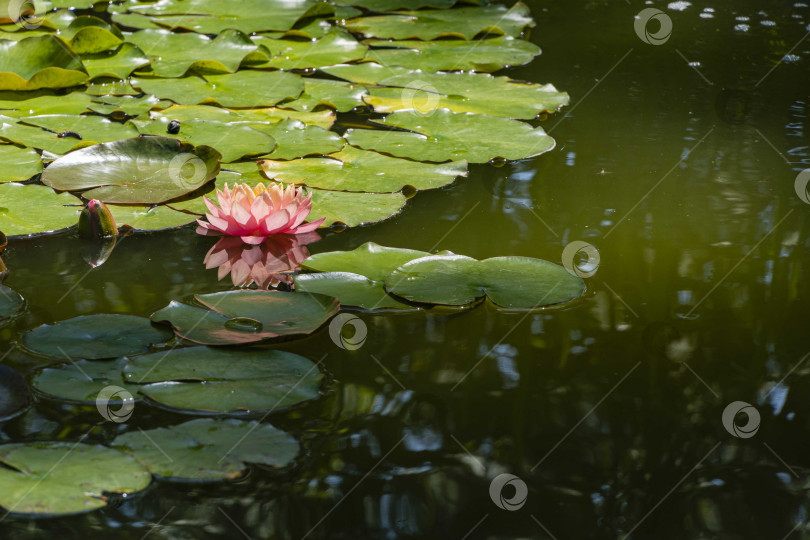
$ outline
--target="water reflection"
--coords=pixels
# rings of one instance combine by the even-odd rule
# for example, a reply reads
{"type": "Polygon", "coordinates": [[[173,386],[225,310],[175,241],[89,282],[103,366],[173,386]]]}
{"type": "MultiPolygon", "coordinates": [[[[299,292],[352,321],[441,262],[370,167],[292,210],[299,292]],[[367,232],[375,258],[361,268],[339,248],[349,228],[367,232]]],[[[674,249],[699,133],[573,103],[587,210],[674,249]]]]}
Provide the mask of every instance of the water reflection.
{"type": "Polygon", "coordinates": [[[267,238],[261,245],[245,245],[239,237],[223,237],[209,250],[204,259],[206,269],[218,268],[218,281],[230,275],[233,285],[239,287],[248,287],[254,284],[260,289],[268,289],[277,287],[282,284],[293,287],[293,273],[300,268],[300,263],[311,255],[305,246],[321,239],[317,232],[297,235],[274,235],[267,238]]]}

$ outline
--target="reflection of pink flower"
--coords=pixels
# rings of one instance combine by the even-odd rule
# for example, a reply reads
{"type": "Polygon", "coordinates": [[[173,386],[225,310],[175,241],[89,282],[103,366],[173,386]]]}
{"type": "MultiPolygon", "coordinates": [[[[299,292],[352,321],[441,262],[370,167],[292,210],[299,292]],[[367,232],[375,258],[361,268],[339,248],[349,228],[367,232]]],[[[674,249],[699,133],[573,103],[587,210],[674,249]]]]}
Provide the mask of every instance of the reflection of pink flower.
{"type": "Polygon", "coordinates": [[[268,289],[283,283],[293,286],[293,276],[291,272],[298,270],[302,261],[309,257],[309,252],[305,245],[321,239],[317,232],[294,235],[274,235],[257,245],[245,245],[240,238],[230,237],[220,239],[209,251],[204,260],[207,269],[218,268],[218,279],[220,280],[230,274],[233,284],[239,287],[247,287],[255,282],[260,289],[268,289]]]}
{"type": "Polygon", "coordinates": [[[232,190],[225,184],[224,189],[216,191],[219,207],[205,197],[205,203],[210,212],[206,217],[207,221],[198,220],[200,227],[196,230],[201,234],[223,234],[229,236],[239,236],[245,243],[257,245],[263,242],[268,236],[276,234],[300,234],[313,232],[326,218],[303,224],[311,209],[311,195],[304,196],[302,189],[291,185],[285,189],[282,184],[274,184],[267,188],[260,183],[252,188],[247,184],[236,184],[232,190]]]}

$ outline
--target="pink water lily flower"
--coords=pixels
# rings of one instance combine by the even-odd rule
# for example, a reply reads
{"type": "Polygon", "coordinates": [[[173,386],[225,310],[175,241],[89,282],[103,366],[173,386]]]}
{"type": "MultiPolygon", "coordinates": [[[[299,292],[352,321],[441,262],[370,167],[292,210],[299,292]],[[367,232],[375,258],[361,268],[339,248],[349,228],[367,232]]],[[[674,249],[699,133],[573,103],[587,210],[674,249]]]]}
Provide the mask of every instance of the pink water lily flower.
{"type": "Polygon", "coordinates": [[[300,234],[312,232],[324,222],[325,218],[312,222],[304,223],[311,210],[311,195],[304,196],[303,189],[290,185],[285,188],[282,184],[273,184],[266,188],[261,182],[252,188],[247,184],[237,184],[230,190],[226,182],[223,190],[216,190],[218,206],[206,197],[204,201],[210,213],[206,214],[207,221],[198,220],[199,226],[197,232],[201,234],[221,234],[229,236],[239,236],[245,243],[257,245],[263,242],[268,236],[276,234],[300,234]]]}

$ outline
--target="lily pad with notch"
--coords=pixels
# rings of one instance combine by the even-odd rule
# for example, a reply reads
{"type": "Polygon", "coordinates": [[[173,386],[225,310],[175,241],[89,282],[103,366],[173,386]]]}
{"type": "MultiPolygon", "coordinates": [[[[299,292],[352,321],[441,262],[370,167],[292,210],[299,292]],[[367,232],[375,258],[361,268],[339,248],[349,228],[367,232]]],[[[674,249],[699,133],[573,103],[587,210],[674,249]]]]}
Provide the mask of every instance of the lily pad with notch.
{"type": "Polygon", "coordinates": [[[32,184],[2,183],[0,187],[0,229],[9,237],[34,235],[55,232],[72,226],[77,223],[81,208],[79,199],[68,193],[56,193],[50,187],[32,184]]]}
{"type": "MultiPolygon", "coordinates": [[[[415,259],[431,256],[431,253],[417,250],[384,246],[371,242],[367,242],[351,251],[335,251],[315,254],[306,259],[302,264],[303,268],[318,272],[347,272],[362,275],[374,281],[382,281],[399,267],[415,259]]],[[[439,254],[452,254],[446,251],[439,254]]]]}
{"type": "Polygon", "coordinates": [[[337,297],[342,307],[349,306],[369,310],[417,310],[421,308],[403,303],[394,298],[385,291],[381,281],[373,281],[365,276],[347,272],[325,272],[321,273],[301,274],[295,276],[295,288],[296,292],[324,294],[337,297]]]}
{"type": "Polygon", "coordinates": [[[17,41],[0,40],[0,90],[19,90],[28,91],[43,88],[63,88],[81,85],[87,81],[88,75],[79,57],[62,38],[52,35],[45,35],[31,37],[17,41]]]}
{"type": "Polygon", "coordinates": [[[14,145],[4,144],[0,146],[0,160],[3,164],[3,174],[0,178],[0,183],[24,181],[42,172],[43,168],[40,155],[32,149],[28,148],[20,148],[14,145]]]}
{"type": "MultiPolygon", "coordinates": [[[[138,386],[125,384],[123,380],[123,369],[127,362],[126,357],[103,362],[84,360],[61,364],[41,369],[32,379],[32,387],[48,398],[87,405],[95,405],[99,394],[104,388],[112,385],[120,387],[134,396],[138,393],[138,386]]],[[[112,405],[124,403],[122,399],[112,396],[109,402],[112,405]]]]}

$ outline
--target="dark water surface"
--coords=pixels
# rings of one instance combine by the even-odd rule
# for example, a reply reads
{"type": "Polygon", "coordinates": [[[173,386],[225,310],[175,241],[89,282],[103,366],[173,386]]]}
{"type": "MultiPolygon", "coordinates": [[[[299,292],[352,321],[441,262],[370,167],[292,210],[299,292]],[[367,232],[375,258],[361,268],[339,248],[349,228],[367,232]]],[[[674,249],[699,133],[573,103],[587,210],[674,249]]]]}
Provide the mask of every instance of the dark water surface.
{"type": "MultiPolygon", "coordinates": [[[[645,43],[635,34],[632,17],[647,5],[638,1],[530,1],[538,26],[531,35],[545,53],[528,67],[510,70],[511,77],[555,84],[573,97],[565,113],[541,122],[558,142],[556,150],[530,161],[471,167],[470,176],[447,188],[417,194],[400,216],[375,226],[327,234],[311,252],[351,249],[365,242],[427,250],[446,249],[478,258],[521,254],[560,262],[564,246],[577,239],[596,245],[601,261],[585,299],[569,307],[532,313],[503,313],[486,304],[462,313],[358,314],[368,327],[367,343],[355,352],[336,348],[325,329],[309,338],[278,346],[319,361],[332,378],[322,399],[269,420],[303,440],[306,453],[291,472],[273,473],[257,469],[238,483],[198,486],[155,482],[144,494],[115,507],[76,517],[35,521],[7,518],[0,522],[0,538],[64,539],[331,538],[640,538],[792,539],[809,537],[810,431],[810,258],[810,207],[795,193],[796,174],[810,166],[810,55],[810,8],[805,3],[734,1],[652,3],[672,18],[672,37],[660,46],[645,43]],[[724,409],[735,400],[751,404],[760,415],[759,431],[745,439],[721,422],[724,409]],[[522,481],[529,487],[524,507],[510,511],[499,508],[490,496],[490,481],[505,472],[518,478],[501,493],[508,500],[522,481]]],[[[185,230],[126,238],[105,265],[87,274],[78,239],[65,235],[12,244],[3,256],[12,273],[6,283],[28,299],[28,317],[0,332],[3,352],[24,331],[43,323],[91,313],[148,314],[185,295],[229,288],[201,263],[213,241],[185,230]]],[[[176,424],[188,418],[140,406],[127,424],[95,426],[99,415],[44,403],[1,429],[0,442],[52,438],[109,442],[117,432],[176,424]]],[[[47,362],[13,350],[3,362],[27,374],[47,362]]]]}

